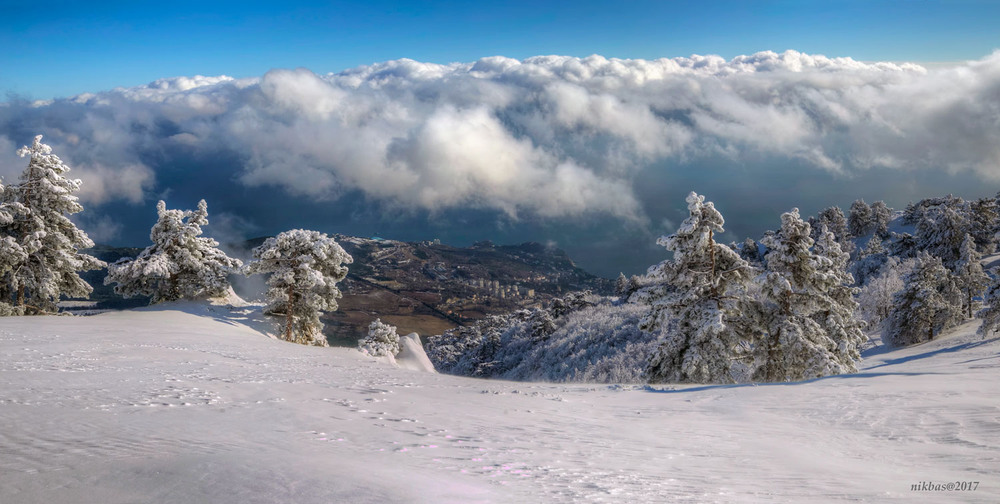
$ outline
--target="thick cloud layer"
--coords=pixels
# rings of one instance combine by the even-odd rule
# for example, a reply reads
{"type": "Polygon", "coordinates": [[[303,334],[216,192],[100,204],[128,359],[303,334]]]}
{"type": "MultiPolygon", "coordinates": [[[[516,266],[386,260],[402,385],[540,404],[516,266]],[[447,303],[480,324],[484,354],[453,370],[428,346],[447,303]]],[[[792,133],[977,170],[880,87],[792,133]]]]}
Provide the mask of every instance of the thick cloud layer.
{"type": "MultiPolygon", "coordinates": [[[[753,177],[848,181],[871,172],[946,173],[994,183],[1000,179],[1000,51],[982,60],[930,72],[917,65],[861,62],[792,52],[764,52],[727,61],[716,56],[647,60],[539,56],[522,61],[493,56],[472,63],[443,65],[397,60],[321,76],[304,69],[271,71],[259,79],[184,77],[44,103],[8,102],[0,105],[0,172],[8,182],[23,168],[12,150],[40,132],[84,182],[83,202],[93,206],[138,204],[198,185],[211,205],[216,198],[227,211],[253,207],[234,199],[279,189],[291,202],[363,202],[366,212],[445,218],[468,211],[497,213],[505,224],[596,221],[660,233],[659,223],[679,217],[658,200],[661,194],[738,193],[742,167],[775,164],[775,172],[755,168],[753,177]],[[723,166],[702,177],[689,172],[708,162],[723,166]],[[678,182],[698,186],[673,188],[678,182]]],[[[780,207],[807,206],[787,196],[780,207]]],[[[254,227],[264,217],[243,215],[254,227]]]]}

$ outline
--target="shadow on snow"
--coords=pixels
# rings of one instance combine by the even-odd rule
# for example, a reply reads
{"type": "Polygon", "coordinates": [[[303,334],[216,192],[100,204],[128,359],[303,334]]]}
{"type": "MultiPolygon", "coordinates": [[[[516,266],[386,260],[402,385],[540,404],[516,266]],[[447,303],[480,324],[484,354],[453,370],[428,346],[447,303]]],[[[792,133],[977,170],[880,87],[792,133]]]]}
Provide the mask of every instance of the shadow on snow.
{"type": "MultiPolygon", "coordinates": [[[[945,373],[915,372],[887,372],[877,373],[861,372],[849,374],[835,375],[799,381],[781,382],[760,382],[736,384],[716,384],[695,386],[675,389],[671,388],[661,389],[654,385],[644,385],[641,390],[652,393],[663,393],[672,394],[704,391],[760,387],[783,386],[794,386],[822,381],[865,378],[873,378],[885,376],[914,376],[943,374],[945,373]]],[[[664,385],[669,387],[672,385],[664,385]]]]}
{"type": "Polygon", "coordinates": [[[870,369],[875,369],[887,366],[901,364],[913,361],[927,358],[942,354],[946,354],[978,347],[1000,340],[1000,338],[994,338],[992,339],[965,343],[929,351],[913,355],[891,359],[887,359],[881,364],[867,368],[870,369]]]}

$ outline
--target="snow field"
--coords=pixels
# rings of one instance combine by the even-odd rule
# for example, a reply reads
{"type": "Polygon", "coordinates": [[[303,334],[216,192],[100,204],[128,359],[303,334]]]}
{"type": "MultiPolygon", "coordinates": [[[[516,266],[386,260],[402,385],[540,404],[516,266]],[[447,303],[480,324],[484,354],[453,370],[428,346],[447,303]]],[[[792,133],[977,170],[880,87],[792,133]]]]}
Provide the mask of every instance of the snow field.
{"type": "Polygon", "coordinates": [[[0,503],[134,502],[723,502],[1000,502],[1000,339],[978,339],[972,322],[931,343],[889,352],[869,351],[858,373],[790,384],[724,386],[667,386],[522,383],[472,379],[394,368],[352,349],[309,347],[266,338],[256,328],[267,327],[251,310],[183,303],[160,308],[83,317],[7,317],[0,324],[0,503]],[[947,493],[910,491],[920,481],[980,481],[977,491],[947,493]]]}

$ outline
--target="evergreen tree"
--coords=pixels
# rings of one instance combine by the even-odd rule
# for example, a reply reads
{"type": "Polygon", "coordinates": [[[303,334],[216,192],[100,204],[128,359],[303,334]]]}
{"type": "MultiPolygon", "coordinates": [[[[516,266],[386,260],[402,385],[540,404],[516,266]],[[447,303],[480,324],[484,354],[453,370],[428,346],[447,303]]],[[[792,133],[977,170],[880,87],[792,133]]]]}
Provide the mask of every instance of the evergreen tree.
{"type": "Polygon", "coordinates": [[[971,223],[964,209],[962,200],[955,198],[940,204],[927,206],[921,215],[916,227],[915,239],[918,248],[940,258],[945,267],[952,268],[959,258],[961,246],[966,234],[971,230],[971,223]]]}
{"type": "Polygon", "coordinates": [[[626,299],[628,291],[628,280],[624,273],[620,273],[616,280],[615,285],[615,293],[619,298],[626,299]]]}
{"type": "Polygon", "coordinates": [[[874,233],[883,239],[889,236],[888,226],[892,217],[892,210],[882,201],[876,201],[871,204],[872,222],[874,233]]]}
{"type": "Polygon", "coordinates": [[[882,239],[876,234],[869,240],[861,251],[859,257],[871,256],[888,253],[882,243],[882,239]]]}
{"type": "Polygon", "coordinates": [[[996,249],[996,244],[995,237],[1000,220],[1000,213],[996,198],[981,198],[970,203],[969,208],[969,214],[971,233],[980,251],[987,254],[992,254],[996,249]]]}
{"type": "Polygon", "coordinates": [[[869,279],[861,289],[857,299],[861,312],[861,316],[869,328],[879,326],[888,318],[893,308],[895,295],[904,288],[904,278],[912,269],[917,260],[911,258],[903,261],[896,257],[890,255],[885,263],[875,276],[869,279]]]}
{"type": "Polygon", "coordinates": [[[919,220],[922,209],[923,208],[919,207],[911,202],[908,203],[903,212],[901,220],[904,225],[915,225],[919,220]]]}
{"type": "Polygon", "coordinates": [[[860,347],[869,340],[864,331],[865,323],[860,319],[859,306],[856,298],[860,290],[850,286],[856,282],[847,270],[850,255],[842,250],[832,233],[824,231],[815,245],[814,250],[821,260],[819,262],[817,283],[829,298],[823,311],[818,312],[816,318],[836,346],[834,352],[835,362],[841,366],[842,372],[855,372],[860,361],[860,347]]]}
{"type": "Polygon", "coordinates": [[[759,245],[756,241],[748,237],[736,249],[742,258],[749,262],[751,264],[757,266],[761,265],[763,257],[760,252],[759,245]]]}
{"type": "Polygon", "coordinates": [[[23,243],[14,236],[8,235],[9,227],[18,219],[26,218],[27,210],[19,203],[6,201],[7,190],[0,182],[0,276],[3,280],[0,284],[0,316],[19,315],[23,314],[24,310],[11,305],[13,296],[11,276],[18,266],[27,261],[29,254],[35,252],[40,243],[37,239],[29,243],[23,243]],[[23,245],[28,245],[29,249],[25,249],[23,245]]]}
{"type": "Polygon", "coordinates": [[[955,263],[954,276],[956,285],[964,294],[962,302],[968,319],[973,317],[973,302],[974,298],[982,295],[989,282],[989,278],[983,270],[981,262],[981,255],[976,249],[974,238],[967,234],[962,244],[959,260],[955,263]]]}
{"type": "Polygon", "coordinates": [[[814,220],[810,219],[809,223],[811,227],[813,241],[817,241],[820,237],[821,230],[825,228],[834,234],[838,243],[840,243],[843,250],[849,253],[854,251],[853,242],[850,241],[850,234],[846,217],[841,209],[835,205],[822,210],[814,220]]]}
{"type": "Polygon", "coordinates": [[[662,341],[650,361],[648,376],[651,382],[688,382],[709,383],[732,382],[733,359],[751,335],[746,333],[741,312],[746,302],[745,290],[753,272],[749,264],[730,248],[715,241],[714,234],[723,232],[724,219],[711,202],[706,202],[704,197],[692,192],[687,198],[689,216],[674,234],[660,238],[657,243],[673,253],[673,258],[650,268],[648,274],[651,284],[644,288],[639,296],[651,305],[651,311],[641,325],[647,330],[662,330],[662,341]]]}
{"type": "Polygon", "coordinates": [[[911,203],[907,205],[902,217],[902,222],[907,225],[916,225],[923,219],[926,212],[934,207],[938,207],[942,206],[951,208],[964,213],[963,208],[966,204],[962,198],[950,194],[942,197],[924,199],[915,204],[911,203]]]}
{"type": "Polygon", "coordinates": [[[577,311],[589,306],[593,305],[594,294],[589,290],[571,292],[560,298],[553,298],[549,310],[553,318],[559,318],[570,312],[577,311]]]}
{"type": "Polygon", "coordinates": [[[319,232],[295,229],[267,239],[263,244],[252,251],[254,259],[245,269],[246,274],[269,274],[266,313],[282,314],[286,317],[284,337],[287,341],[327,347],[327,342],[322,333],[323,325],[320,320],[320,312],[338,309],[337,299],[343,296],[335,284],[347,277],[347,265],[354,261],[333,238],[319,232]]]}
{"type": "Polygon", "coordinates": [[[630,275],[628,283],[628,300],[636,292],[642,287],[642,283],[641,278],[637,275],[630,275]]]}
{"type": "Polygon", "coordinates": [[[427,341],[426,352],[437,370],[450,374],[471,375],[473,366],[468,364],[468,356],[472,354],[482,341],[483,324],[493,316],[489,316],[468,326],[461,326],[446,330],[440,335],[430,336],[427,341]]]}
{"type": "Polygon", "coordinates": [[[901,259],[915,258],[919,254],[920,250],[917,238],[911,234],[907,233],[891,233],[891,238],[888,245],[889,255],[897,257],[901,259]]]}
{"type": "Polygon", "coordinates": [[[820,327],[811,317],[815,309],[807,305],[814,301],[807,290],[810,278],[814,272],[815,262],[810,250],[814,242],[810,235],[810,225],[800,219],[797,209],[782,215],[782,226],[777,233],[763,238],[763,243],[769,249],[766,255],[767,269],[760,277],[765,304],[763,305],[764,337],[753,345],[757,368],[753,378],[761,381],[774,382],[800,378],[808,365],[806,361],[826,343],[820,327]]]}
{"type": "Polygon", "coordinates": [[[29,158],[28,166],[21,176],[19,185],[6,189],[3,194],[7,207],[4,228],[4,246],[12,255],[4,259],[9,265],[16,264],[6,275],[8,295],[16,298],[17,309],[37,312],[55,312],[60,297],[84,298],[94,290],[79,276],[78,272],[103,268],[105,263],[89,255],[79,253],[80,249],[90,248],[94,245],[85,232],[77,228],[67,216],[84,210],[74,193],[80,189],[81,181],[68,179],[64,176],[70,169],[52,151],[51,147],[41,142],[42,135],[35,137],[32,145],[23,147],[16,152],[19,156],[29,158]]]}
{"type": "Polygon", "coordinates": [[[846,218],[842,210],[838,206],[833,206],[825,209],[820,212],[817,217],[819,228],[812,231],[815,235],[814,242],[825,225],[827,230],[834,234],[838,242],[845,240],[849,235],[846,218]]]}
{"type": "Polygon", "coordinates": [[[880,270],[887,260],[889,256],[887,252],[883,246],[878,234],[874,234],[865,246],[861,249],[856,260],[851,263],[850,270],[858,286],[863,285],[880,270]]]}
{"type": "Polygon", "coordinates": [[[947,269],[943,265],[941,259],[926,252],[921,252],[917,258],[912,271],[904,278],[904,288],[894,296],[894,307],[887,320],[887,326],[884,335],[885,342],[891,346],[900,347],[931,340],[942,331],[951,327],[961,316],[961,305],[958,293],[947,269]]]}
{"type": "Polygon", "coordinates": [[[195,211],[167,209],[163,200],[157,203],[158,220],[151,229],[150,238],[153,243],[139,254],[136,258],[126,257],[110,265],[105,280],[106,285],[116,284],[115,292],[127,298],[135,296],[150,296],[152,304],[167,301],[225,296],[230,290],[228,275],[238,270],[242,264],[238,259],[231,258],[218,248],[218,241],[202,236],[202,226],[208,224],[207,203],[202,199],[195,211]]]}
{"type": "Polygon", "coordinates": [[[993,278],[984,296],[984,303],[985,307],[977,313],[977,316],[983,319],[983,321],[977,332],[981,336],[985,337],[997,331],[1000,327],[1000,268],[994,267],[990,272],[993,278]]]}
{"type": "Polygon", "coordinates": [[[531,326],[531,339],[534,341],[540,341],[548,338],[556,329],[556,327],[554,319],[549,311],[540,309],[536,309],[532,311],[528,320],[531,326]]]}
{"type": "Polygon", "coordinates": [[[768,382],[804,379],[855,371],[858,358],[857,345],[865,339],[854,313],[857,306],[851,297],[852,291],[845,285],[854,281],[846,271],[847,254],[843,253],[830,232],[821,232],[822,247],[816,245],[822,255],[811,250],[814,243],[810,235],[810,226],[800,218],[797,209],[782,215],[782,227],[778,234],[764,243],[768,246],[767,270],[762,276],[764,303],[765,338],[754,346],[758,368],[754,378],[768,382]]]}
{"type": "Polygon", "coordinates": [[[853,202],[849,211],[848,226],[849,235],[856,237],[863,236],[871,232],[874,226],[874,217],[872,208],[861,198],[853,202]]]}
{"type": "Polygon", "coordinates": [[[367,337],[363,339],[359,340],[359,349],[369,355],[377,357],[388,355],[394,356],[398,354],[401,349],[396,327],[382,322],[378,318],[370,323],[367,337]]]}

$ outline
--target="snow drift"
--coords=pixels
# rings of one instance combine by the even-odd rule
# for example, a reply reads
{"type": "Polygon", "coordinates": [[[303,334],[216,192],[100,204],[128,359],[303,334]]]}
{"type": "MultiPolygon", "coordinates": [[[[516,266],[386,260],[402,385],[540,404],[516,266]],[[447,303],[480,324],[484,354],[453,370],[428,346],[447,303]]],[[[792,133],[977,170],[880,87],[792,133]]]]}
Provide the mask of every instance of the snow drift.
{"type": "Polygon", "coordinates": [[[967,324],[936,341],[901,350],[867,355],[860,372],[807,382],[759,386],[648,386],[522,383],[480,380],[390,368],[352,349],[309,347],[270,339],[253,329],[253,309],[188,303],[83,317],[9,317],[0,319],[0,491],[0,502],[76,503],[83,499],[99,502],[299,502],[749,502],[959,501],[988,503],[1000,501],[1000,420],[995,385],[1000,377],[1000,340],[975,337],[975,324],[967,324]],[[915,484],[978,481],[977,491],[927,492],[911,490],[915,484]]]}
{"type": "Polygon", "coordinates": [[[417,333],[410,333],[400,337],[400,353],[395,356],[395,361],[400,368],[425,372],[436,372],[434,367],[424,350],[420,337],[417,333]]]}

